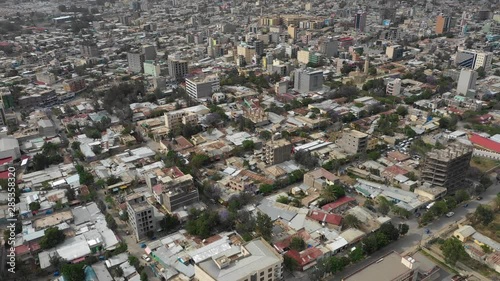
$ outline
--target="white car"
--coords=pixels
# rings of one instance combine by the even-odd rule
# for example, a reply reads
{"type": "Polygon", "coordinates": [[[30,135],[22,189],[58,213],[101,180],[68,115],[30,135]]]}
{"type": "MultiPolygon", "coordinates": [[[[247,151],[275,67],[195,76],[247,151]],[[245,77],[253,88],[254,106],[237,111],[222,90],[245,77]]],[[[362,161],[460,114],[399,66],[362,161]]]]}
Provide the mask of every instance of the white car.
{"type": "Polygon", "coordinates": [[[142,255],[142,259],[143,259],[147,262],[149,262],[151,259],[148,255],[144,254],[142,255]]]}
{"type": "Polygon", "coordinates": [[[445,215],[448,217],[452,217],[454,214],[454,212],[450,212],[445,215]]]}

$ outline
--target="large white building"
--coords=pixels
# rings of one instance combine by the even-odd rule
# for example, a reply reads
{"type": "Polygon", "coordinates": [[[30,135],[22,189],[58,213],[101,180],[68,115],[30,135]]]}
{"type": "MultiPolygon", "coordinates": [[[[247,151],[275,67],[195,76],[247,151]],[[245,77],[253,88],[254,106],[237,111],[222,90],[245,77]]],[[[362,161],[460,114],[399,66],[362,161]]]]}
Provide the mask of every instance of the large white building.
{"type": "Polygon", "coordinates": [[[387,95],[398,96],[401,92],[401,79],[398,78],[391,81],[387,84],[386,91],[387,95]]]}
{"type": "Polygon", "coordinates": [[[268,281],[283,280],[283,258],[271,245],[261,238],[261,239],[254,240],[239,246],[234,245],[229,249],[199,262],[195,266],[195,278],[200,281],[268,281]]]}
{"type": "Polygon", "coordinates": [[[323,85],[323,71],[314,69],[298,69],[295,71],[294,84],[294,90],[295,90],[301,93],[305,93],[313,91],[318,91],[322,89],[323,85]]]}
{"type": "Polygon", "coordinates": [[[190,112],[184,109],[168,112],[164,114],[165,122],[165,126],[169,132],[179,126],[188,124],[194,126],[199,123],[198,122],[198,115],[192,112],[190,112]]]}
{"type": "Polygon", "coordinates": [[[470,69],[462,69],[460,73],[460,74],[457,85],[457,93],[464,95],[467,95],[467,92],[472,89],[473,91],[476,87],[476,82],[478,75],[479,74],[475,71],[470,69]]]}
{"type": "Polygon", "coordinates": [[[219,91],[220,87],[220,81],[218,75],[208,75],[206,76],[198,76],[186,79],[186,91],[191,97],[195,99],[202,98],[209,98],[215,92],[219,91]]]}
{"type": "Polygon", "coordinates": [[[491,69],[493,54],[489,52],[484,52],[473,50],[459,50],[456,55],[455,64],[460,67],[468,68],[476,70],[482,67],[487,71],[491,69]]]}

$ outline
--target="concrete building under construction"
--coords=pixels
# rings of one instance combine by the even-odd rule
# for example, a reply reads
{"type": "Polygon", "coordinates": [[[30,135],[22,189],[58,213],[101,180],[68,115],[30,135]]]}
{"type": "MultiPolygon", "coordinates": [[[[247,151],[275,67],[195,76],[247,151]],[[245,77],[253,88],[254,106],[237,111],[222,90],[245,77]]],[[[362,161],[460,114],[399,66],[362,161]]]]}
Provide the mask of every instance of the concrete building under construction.
{"type": "Polygon", "coordinates": [[[434,186],[444,187],[447,188],[448,192],[454,192],[455,190],[463,185],[463,181],[466,175],[472,155],[473,150],[472,147],[459,143],[451,143],[444,149],[434,149],[425,156],[424,163],[421,172],[421,177],[424,182],[427,182],[434,186]]]}

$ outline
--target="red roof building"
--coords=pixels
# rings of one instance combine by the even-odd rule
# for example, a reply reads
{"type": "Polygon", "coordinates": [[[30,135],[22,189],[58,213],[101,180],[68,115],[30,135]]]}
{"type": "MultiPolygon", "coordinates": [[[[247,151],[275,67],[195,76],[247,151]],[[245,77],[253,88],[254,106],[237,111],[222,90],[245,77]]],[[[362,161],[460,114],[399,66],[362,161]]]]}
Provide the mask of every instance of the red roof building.
{"type": "Polygon", "coordinates": [[[334,214],[330,214],[323,212],[313,211],[309,213],[308,217],[319,222],[324,223],[328,223],[333,225],[340,226],[342,220],[342,216],[334,214]]]}
{"type": "Polygon", "coordinates": [[[337,212],[341,211],[349,206],[349,203],[357,201],[355,199],[347,196],[344,196],[335,201],[327,204],[322,207],[323,210],[327,212],[337,212]]]}
{"type": "Polygon", "coordinates": [[[318,259],[323,256],[323,252],[319,249],[315,247],[310,247],[301,252],[299,252],[295,250],[289,250],[285,255],[297,261],[298,267],[298,269],[304,271],[315,265],[317,260],[318,259]]]}
{"type": "Polygon", "coordinates": [[[499,143],[488,138],[486,138],[476,134],[472,134],[469,138],[469,142],[470,140],[474,145],[484,149],[499,153],[500,153],[500,143],[499,143]]]}

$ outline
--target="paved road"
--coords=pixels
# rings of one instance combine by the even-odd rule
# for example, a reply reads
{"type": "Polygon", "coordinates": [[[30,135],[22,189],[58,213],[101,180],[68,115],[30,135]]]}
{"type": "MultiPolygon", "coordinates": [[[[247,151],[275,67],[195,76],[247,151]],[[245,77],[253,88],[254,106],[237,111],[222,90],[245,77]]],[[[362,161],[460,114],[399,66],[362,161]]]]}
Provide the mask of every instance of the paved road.
{"type": "MultiPolygon", "coordinates": [[[[468,203],[468,207],[464,209],[463,204],[454,210],[455,214],[453,217],[449,218],[445,216],[442,217],[423,228],[418,228],[418,224],[415,218],[410,220],[405,221],[410,227],[408,234],[397,241],[391,244],[364,260],[347,268],[343,272],[327,279],[330,281],[341,281],[343,277],[350,275],[371,263],[379,259],[388,252],[394,251],[401,253],[409,250],[434,234],[446,228],[463,218],[469,213],[473,212],[481,204],[486,204],[492,200],[500,190],[500,184],[496,184],[491,186],[480,196],[484,197],[481,201],[473,200],[468,203]],[[430,229],[430,235],[425,234],[425,229],[430,229]]],[[[399,223],[399,221],[395,218],[394,223],[399,223]]]]}

